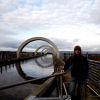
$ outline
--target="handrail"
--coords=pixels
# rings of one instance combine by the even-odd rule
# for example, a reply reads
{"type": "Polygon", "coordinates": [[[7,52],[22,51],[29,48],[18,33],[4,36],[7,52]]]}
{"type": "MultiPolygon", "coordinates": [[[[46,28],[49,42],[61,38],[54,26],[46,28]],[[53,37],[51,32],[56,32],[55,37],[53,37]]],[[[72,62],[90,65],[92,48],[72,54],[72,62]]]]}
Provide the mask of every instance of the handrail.
{"type": "Polygon", "coordinates": [[[47,79],[53,77],[60,76],[66,73],[67,72],[61,72],[59,73],[55,73],[49,76],[44,77],[42,78],[32,79],[27,81],[16,83],[14,84],[1,87],[0,86],[0,90],[2,90],[14,87],[18,86],[32,82],[34,82],[38,80],[47,79]]]}
{"type": "Polygon", "coordinates": [[[89,62],[91,62],[100,64],[100,61],[92,60],[88,59],[89,62]]]}
{"type": "Polygon", "coordinates": [[[89,85],[86,86],[98,96],[96,97],[100,97],[100,95],[89,85]]]}

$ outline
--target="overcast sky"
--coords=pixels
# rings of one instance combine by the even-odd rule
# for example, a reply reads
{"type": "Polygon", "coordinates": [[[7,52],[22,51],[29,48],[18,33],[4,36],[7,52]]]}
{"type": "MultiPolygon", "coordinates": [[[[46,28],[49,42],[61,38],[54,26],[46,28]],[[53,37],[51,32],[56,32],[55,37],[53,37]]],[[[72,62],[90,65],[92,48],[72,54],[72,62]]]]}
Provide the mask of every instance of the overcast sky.
{"type": "Polygon", "coordinates": [[[95,51],[99,51],[100,49],[100,0],[0,0],[0,50],[17,50],[21,43],[30,38],[39,36],[40,37],[44,37],[49,39],[55,43],[59,49],[60,50],[73,50],[74,45],[79,45],[81,46],[83,50],[95,51]]]}

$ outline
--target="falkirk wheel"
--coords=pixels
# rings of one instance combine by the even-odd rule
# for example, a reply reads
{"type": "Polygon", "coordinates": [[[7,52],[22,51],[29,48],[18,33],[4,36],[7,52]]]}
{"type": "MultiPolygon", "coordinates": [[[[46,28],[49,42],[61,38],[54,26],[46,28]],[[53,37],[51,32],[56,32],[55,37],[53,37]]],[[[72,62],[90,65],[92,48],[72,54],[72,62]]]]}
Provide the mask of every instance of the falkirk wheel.
{"type": "MultiPolygon", "coordinates": [[[[21,57],[22,52],[23,54],[23,50],[29,43],[33,42],[31,43],[34,43],[34,41],[37,48],[34,50],[33,54],[34,52],[34,56],[37,56],[38,52],[39,53],[44,55],[40,56],[40,59],[36,58],[34,59],[38,66],[43,67],[41,68],[46,68],[52,66],[53,66],[54,61],[52,60],[54,60],[53,57],[60,59],[59,58],[59,52],[57,46],[50,40],[46,38],[42,37],[35,37],[28,39],[22,43],[19,47],[17,51],[17,58],[20,59],[21,57]],[[41,43],[39,46],[40,47],[37,47],[38,43],[37,41],[41,41],[46,43],[44,44],[41,43]],[[51,60],[50,58],[49,60],[48,55],[52,56],[51,60]]],[[[20,63],[17,63],[16,66],[16,68],[21,77],[23,77],[25,79],[29,79],[34,78],[29,76],[23,71],[23,70],[20,63]]]]}

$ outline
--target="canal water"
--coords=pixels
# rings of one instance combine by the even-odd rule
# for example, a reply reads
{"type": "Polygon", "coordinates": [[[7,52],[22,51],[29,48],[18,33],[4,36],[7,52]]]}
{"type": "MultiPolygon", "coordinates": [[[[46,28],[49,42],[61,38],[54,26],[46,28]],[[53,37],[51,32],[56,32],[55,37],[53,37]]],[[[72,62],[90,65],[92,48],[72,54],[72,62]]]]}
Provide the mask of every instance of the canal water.
{"type": "MultiPolygon", "coordinates": [[[[37,59],[33,59],[21,62],[21,63],[17,65],[18,64],[13,64],[5,66],[2,66],[2,68],[0,68],[0,87],[4,87],[5,86],[10,85],[21,82],[26,81],[25,76],[27,76],[33,78],[39,78],[47,76],[53,73],[54,71],[54,67],[53,69],[52,61],[51,63],[50,62],[51,60],[50,60],[51,58],[47,61],[43,58],[42,61],[47,62],[50,63],[50,64],[48,65],[44,64],[46,65],[43,65],[43,62],[42,63],[40,58],[40,61],[39,58],[37,59]],[[24,73],[24,78],[23,76],[24,73]]],[[[7,89],[3,90],[0,90],[0,100],[22,100],[34,91],[35,88],[38,87],[39,84],[35,84],[30,83],[23,85],[22,85],[7,89]]]]}

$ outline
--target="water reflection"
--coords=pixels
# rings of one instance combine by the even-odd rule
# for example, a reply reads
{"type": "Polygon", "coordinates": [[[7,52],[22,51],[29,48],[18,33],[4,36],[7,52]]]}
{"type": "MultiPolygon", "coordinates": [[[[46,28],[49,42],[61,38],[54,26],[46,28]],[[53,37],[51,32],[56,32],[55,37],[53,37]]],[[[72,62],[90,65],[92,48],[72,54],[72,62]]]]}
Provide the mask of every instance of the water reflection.
{"type": "Polygon", "coordinates": [[[53,66],[47,67],[48,68],[43,68],[37,65],[37,64],[33,59],[31,60],[26,63],[21,63],[21,67],[24,72],[29,76],[34,77],[34,78],[47,76],[53,73],[54,69],[53,70],[53,66]]]}
{"type": "Polygon", "coordinates": [[[0,84],[1,82],[0,86],[1,86],[7,83],[8,85],[8,83],[12,83],[13,79],[12,81],[13,78],[14,80],[18,78],[15,77],[19,77],[23,79],[27,79],[38,78],[44,77],[50,75],[54,72],[54,70],[53,66],[47,67],[48,68],[44,68],[40,66],[38,66],[38,65],[35,61],[34,59],[30,59],[32,60],[28,60],[23,62],[18,63],[5,66],[2,66],[0,69],[1,74],[0,75],[0,84]],[[4,84],[4,81],[3,80],[5,79],[6,80],[4,84]]]}
{"type": "Polygon", "coordinates": [[[35,59],[35,63],[36,62],[38,66],[45,68],[53,66],[53,55],[51,54],[47,54],[43,56],[35,59]]]}
{"type": "Polygon", "coordinates": [[[15,64],[9,64],[11,65],[1,66],[0,67],[0,72],[1,74],[6,71],[6,72],[10,70],[9,69],[13,68],[14,66],[15,68],[15,64]]]}
{"type": "MultiPolygon", "coordinates": [[[[47,68],[43,68],[37,65],[35,61],[33,60],[35,59],[30,59],[32,60],[28,60],[20,63],[8,65],[6,66],[2,66],[0,69],[0,87],[7,86],[5,85],[10,85],[20,82],[22,82],[27,78],[25,77],[30,78],[36,78],[47,76],[53,73],[54,69],[53,71],[53,66],[47,68]]],[[[28,83],[30,84],[22,85],[17,87],[11,88],[4,90],[0,91],[0,100],[8,100],[8,96],[9,96],[12,98],[10,100],[16,100],[16,99],[16,95],[18,99],[17,100],[21,100],[19,99],[23,100],[23,98],[24,98],[30,94],[31,94],[34,88],[38,86],[38,84],[32,84],[28,83]],[[15,98],[13,99],[12,99],[13,96],[15,98]],[[19,94],[20,92],[20,96],[19,94]]]]}
{"type": "MultiPolygon", "coordinates": [[[[30,60],[28,60],[26,64],[26,62],[24,63],[25,62],[21,63],[16,63],[16,68],[20,76],[24,79],[29,80],[35,78],[39,78],[44,77],[50,75],[54,72],[53,67],[54,66],[51,66],[47,68],[43,68],[40,66],[38,66],[36,62],[32,59],[30,60]]],[[[36,81],[35,80],[34,84],[40,84],[44,82],[45,81],[43,78],[42,80],[36,81]]]]}

